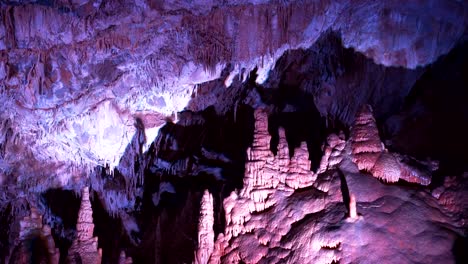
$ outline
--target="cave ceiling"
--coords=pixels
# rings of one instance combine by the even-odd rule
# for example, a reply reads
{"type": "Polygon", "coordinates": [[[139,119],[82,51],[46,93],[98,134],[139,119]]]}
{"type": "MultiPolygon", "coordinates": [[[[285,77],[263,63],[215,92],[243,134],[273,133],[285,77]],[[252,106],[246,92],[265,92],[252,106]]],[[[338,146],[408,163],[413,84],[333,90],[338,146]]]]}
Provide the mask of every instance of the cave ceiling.
{"type": "MultiPolygon", "coordinates": [[[[0,44],[0,74],[3,108],[1,112],[3,139],[2,147],[9,150],[2,158],[4,171],[14,170],[22,174],[33,174],[36,169],[53,173],[63,170],[70,176],[86,168],[107,164],[115,167],[135,132],[134,120],[138,116],[143,122],[151,143],[166,118],[174,118],[197,94],[198,85],[221,77],[222,70],[230,67],[224,83],[228,87],[236,75],[244,77],[255,67],[259,68],[257,82],[264,82],[277,59],[287,50],[310,47],[323,34],[331,30],[341,36],[344,47],[352,48],[380,65],[413,69],[430,64],[453,47],[463,34],[467,24],[467,7],[464,1],[423,1],[403,4],[398,1],[132,1],[3,1],[1,5],[0,44]]],[[[56,184],[65,184],[71,179],[62,175],[56,184]]],[[[408,87],[403,87],[403,95],[407,93],[408,87]]]]}

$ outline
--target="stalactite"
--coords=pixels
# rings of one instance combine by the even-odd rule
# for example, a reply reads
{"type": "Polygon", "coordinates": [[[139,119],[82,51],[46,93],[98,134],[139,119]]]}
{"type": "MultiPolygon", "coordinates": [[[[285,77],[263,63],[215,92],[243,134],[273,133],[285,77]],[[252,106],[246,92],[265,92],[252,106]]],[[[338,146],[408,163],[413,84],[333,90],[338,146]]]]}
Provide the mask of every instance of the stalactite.
{"type": "Polygon", "coordinates": [[[6,41],[5,41],[8,48],[12,49],[16,49],[17,47],[17,41],[15,35],[15,30],[16,32],[15,25],[15,7],[9,7],[4,10],[3,11],[3,17],[4,21],[3,21],[5,28],[5,35],[6,41]]]}

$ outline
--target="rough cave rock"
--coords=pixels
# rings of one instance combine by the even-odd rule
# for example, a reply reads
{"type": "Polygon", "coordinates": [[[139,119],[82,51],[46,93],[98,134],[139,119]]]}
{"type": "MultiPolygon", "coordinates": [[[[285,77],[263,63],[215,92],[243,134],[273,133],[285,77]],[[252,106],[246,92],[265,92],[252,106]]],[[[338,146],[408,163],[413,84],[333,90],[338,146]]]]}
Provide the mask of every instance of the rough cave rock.
{"type": "Polygon", "coordinates": [[[468,243],[468,77],[468,2],[460,0],[423,0],[419,1],[319,0],[193,0],[10,0],[0,1],[0,161],[0,263],[432,263],[466,263],[468,243]]]}

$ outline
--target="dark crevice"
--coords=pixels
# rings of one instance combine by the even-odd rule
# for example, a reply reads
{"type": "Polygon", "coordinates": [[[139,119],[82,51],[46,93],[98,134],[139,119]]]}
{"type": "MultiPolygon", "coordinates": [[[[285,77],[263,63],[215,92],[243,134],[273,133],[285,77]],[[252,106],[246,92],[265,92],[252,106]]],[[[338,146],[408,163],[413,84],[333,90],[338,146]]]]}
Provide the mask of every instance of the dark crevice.
{"type": "Polygon", "coordinates": [[[51,189],[41,195],[42,196],[44,203],[51,212],[46,212],[46,218],[49,218],[51,222],[46,223],[52,228],[52,235],[54,239],[56,247],[59,248],[60,254],[60,258],[59,263],[66,263],[66,258],[68,255],[68,251],[72,243],[76,229],[77,218],[81,200],[79,196],[75,193],[73,191],[57,189],[51,189]]]}
{"type": "Polygon", "coordinates": [[[337,172],[340,178],[340,187],[343,199],[343,202],[349,214],[350,210],[350,195],[348,186],[345,175],[339,168],[337,171],[337,172]]]}

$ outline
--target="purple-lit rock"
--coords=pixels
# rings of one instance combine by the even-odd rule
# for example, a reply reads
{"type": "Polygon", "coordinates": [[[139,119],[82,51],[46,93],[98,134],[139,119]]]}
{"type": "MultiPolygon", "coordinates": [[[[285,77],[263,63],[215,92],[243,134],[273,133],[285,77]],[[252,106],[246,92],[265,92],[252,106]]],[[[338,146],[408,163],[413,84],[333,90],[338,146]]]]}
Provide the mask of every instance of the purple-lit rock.
{"type": "Polygon", "coordinates": [[[55,263],[61,262],[82,263],[399,263],[455,263],[465,242],[468,217],[466,140],[468,115],[466,90],[468,2],[455,0],[389,1],[339,0],[270,1],[266,0],[123,1],[103,0],[13,0],[0,2],[0,230],[0,263],[24,263],[38,259],[55,263]]]}

